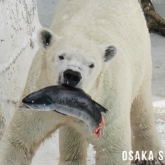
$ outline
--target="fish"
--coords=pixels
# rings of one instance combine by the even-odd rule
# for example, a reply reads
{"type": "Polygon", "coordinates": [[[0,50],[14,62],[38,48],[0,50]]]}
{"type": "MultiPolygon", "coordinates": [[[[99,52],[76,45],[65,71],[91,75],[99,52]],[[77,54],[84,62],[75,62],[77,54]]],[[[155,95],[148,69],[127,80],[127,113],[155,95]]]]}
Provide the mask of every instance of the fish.
{"type": "Polygon", "coordinates": [[[56,86],[49,86],[47,87],[32,93],[27,96],[22,100],[22,105],[19,107],[22,109],[29,110],[50,111],[54,111],[63,115],[65,115],[75,117],[85,122],[88,127],[90,132],[97,135],[98,139],[100,138],[101,134],[101,129],[105,124],[104,120],[103,113],[106,113],[108,110],[101,105],[96,102],[87,94],[81,89],[80,88],[76,88],[64,85],[58,85],[56,86]]]}

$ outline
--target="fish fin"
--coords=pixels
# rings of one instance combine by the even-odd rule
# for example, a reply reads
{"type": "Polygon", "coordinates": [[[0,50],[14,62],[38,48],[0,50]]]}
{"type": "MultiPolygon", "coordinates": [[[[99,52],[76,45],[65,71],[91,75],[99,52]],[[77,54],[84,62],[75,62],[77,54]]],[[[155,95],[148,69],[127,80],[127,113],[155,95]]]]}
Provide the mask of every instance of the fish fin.
{"type": "Polygon", "coordinates": [[[95,103],[95,107],[101,112],[107,113],[105,112],[109,111],[101,105],[96,102],[95,103]]]}

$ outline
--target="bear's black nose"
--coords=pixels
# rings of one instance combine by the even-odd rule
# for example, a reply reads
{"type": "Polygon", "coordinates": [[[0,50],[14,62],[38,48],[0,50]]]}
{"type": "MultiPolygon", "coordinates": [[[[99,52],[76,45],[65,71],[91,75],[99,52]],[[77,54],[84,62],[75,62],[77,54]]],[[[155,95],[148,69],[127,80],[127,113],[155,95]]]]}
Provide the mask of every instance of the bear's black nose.
{"type": "Polygon", "coordinates": [[[71,86],[75,87],[73,86],[75,86],[80,82],[81,78],[82,78],[80,73],[76,71],[74,71],[70,69],[69,69],[65,71],[63,75],[64,77],[64,84],[71,86]]]}

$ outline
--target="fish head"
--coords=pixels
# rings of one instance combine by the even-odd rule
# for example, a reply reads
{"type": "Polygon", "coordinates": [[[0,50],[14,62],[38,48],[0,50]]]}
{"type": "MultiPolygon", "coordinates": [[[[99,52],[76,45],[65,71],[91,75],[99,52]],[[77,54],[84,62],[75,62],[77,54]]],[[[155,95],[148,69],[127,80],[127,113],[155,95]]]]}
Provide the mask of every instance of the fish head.
{"type": "Polygon", "coordinates": [[[45,28],[41,29],[38,35],[39,39],[40,46],[43,48],[45,59],[46,70],[49,83],[53,85],[59,85],[63,84],[82,89],[86,91],[91,90],[101,76],[101,74],[109,65],[109,61],[115,56],[116,52],[116,47],[110,44],[106,43],[102,45],[102,41],[97,43],[94,38],[89,38],[95,36],[92,31],[92,36],[90,34],[84,33],[83,29],[78,28],[78,32],[74,27],[68,27],[67,25],[67,30],[65,30],[61,33],[61,36],[57,36],[54,32],[45,28]]]}
{"type": "Polygon", "coordinates": [[[53,110],[54,110],[54,102],[52,97],[51,96],[51,92],[48,91],[50,90],[41,89],[43,90],[40,90],[36,92],[32,93],[24,98],[22,101],[22,106],[21,104],[20,108],[25,109],[40,110],[46,111],[53,110]]]}

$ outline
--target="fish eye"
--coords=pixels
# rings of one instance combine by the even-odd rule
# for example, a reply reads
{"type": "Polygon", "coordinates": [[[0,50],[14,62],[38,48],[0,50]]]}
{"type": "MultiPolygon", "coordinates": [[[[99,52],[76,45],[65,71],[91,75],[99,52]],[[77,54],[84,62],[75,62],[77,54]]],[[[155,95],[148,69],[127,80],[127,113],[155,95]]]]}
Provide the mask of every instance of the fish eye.
{"type": "Polygon", "coordinates": [[[64,60],[64,55],[60,55],[59,58],[60,60],[64,60]]]}
{"type": "Polygon", "coordinates": [[[92,63],[93,64],[89,65],[90,68],[94,68],[94,64],[92,63]]]}

